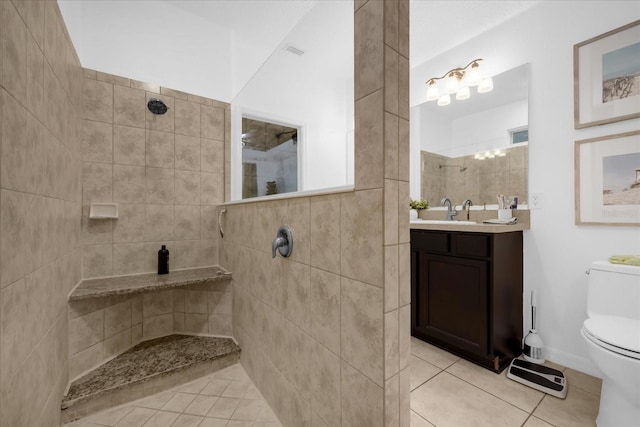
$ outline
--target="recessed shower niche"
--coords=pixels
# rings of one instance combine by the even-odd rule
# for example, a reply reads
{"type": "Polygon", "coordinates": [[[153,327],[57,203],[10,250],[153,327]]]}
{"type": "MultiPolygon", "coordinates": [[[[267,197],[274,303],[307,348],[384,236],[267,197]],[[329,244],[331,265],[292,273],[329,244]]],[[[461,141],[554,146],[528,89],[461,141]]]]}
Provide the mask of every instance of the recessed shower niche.
{"type": "Polygon", "coordinates": [[[242,121],[242,199],[298,191],[298,139],[301,131],[300,127],[285,125],[243,116],[242,121]]]}

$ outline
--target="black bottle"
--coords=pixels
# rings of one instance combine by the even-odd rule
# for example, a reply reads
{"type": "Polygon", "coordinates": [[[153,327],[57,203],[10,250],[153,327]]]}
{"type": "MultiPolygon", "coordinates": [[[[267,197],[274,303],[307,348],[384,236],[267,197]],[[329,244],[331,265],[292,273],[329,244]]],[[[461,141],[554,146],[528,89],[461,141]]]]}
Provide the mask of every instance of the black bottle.
{"type": "Polygon", "coordinates": [[[161,250],[158,251],[158,273],[159,275],[168,274],[169,272],[169,250],[167,250],[165,245],[162,245],[161,250]]]}

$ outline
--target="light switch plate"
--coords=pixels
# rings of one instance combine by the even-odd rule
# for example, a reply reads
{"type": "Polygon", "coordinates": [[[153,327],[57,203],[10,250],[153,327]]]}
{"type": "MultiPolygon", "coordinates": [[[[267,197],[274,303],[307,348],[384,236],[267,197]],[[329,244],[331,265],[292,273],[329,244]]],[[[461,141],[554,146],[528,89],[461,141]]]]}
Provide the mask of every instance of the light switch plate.
{"type": "Polygon", "coordinates": [[[542,193],[537,192],[539,193],[531,193],[530,204],[530,209],[541,209],[542,207],[542,193]]]}

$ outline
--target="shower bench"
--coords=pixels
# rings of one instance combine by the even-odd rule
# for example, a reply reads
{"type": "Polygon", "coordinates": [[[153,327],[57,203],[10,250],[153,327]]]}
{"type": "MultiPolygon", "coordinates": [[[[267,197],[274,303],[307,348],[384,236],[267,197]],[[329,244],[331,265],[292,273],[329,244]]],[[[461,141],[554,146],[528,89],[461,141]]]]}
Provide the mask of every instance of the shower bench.
{"type": "MultiPolygon", "coordinates": [[[[131,337],[129,348],[112,355],[108,355],[105,334],[97,345],[105,347],[99,365],[72,381],[61,405],[63,422],[69,422],[96,412],[162,391],[182,384],[237,363],[240,357],[240,348],[232,338],[178,333],[174,319],[171,330],[158,337],[140,333],[137,339],[131,337]]],[[[209,299],[204,293],[228,294],[225,300],[230,313],[230,293],[231,273],[218,266],[175,271],[166,275],[148,274],[90,279],[82,281],[71,293],[68,298],[70,309],[70,349],[76,336],[82,335],[92,321],[91,316],[102,317],[102,332],[108,328],[107,322],[118,322],[114,319],[120,312],[117,305],[138,304],[138,312],[152,307],[144,301],[149,300],[151,304],[161,298],[170,299],[161,303],[165,305],[170,304],[171,312],[159,317],[175,317],[176,293],[192,292],[196,296],[205,295],[205,308],[209,299]]],[[[142,331],[142,313],[138,313],[140,325],[135,325],[142,331]]],[[[130,308],[124,315],[134,317],[134,310],[130,308]]],[[[72,355],[70,365],[74,362],[72,355]]]]}

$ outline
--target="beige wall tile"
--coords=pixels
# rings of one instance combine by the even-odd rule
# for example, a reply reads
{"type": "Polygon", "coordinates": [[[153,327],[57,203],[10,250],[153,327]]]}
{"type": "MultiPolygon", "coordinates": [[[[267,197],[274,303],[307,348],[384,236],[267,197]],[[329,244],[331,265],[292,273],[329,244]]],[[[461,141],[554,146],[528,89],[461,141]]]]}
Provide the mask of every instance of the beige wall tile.
{"type": "Polygon", "coordinates": [[[85,79],[83,87],[83,103],[84,117],[87,119],[109,123],[113,123],[113,85],[108,83],[102,82],[95,80],[85,79]]]}
{"type": "MultiPolygon", "coordinates": [[[[27,43],[26,96],[26,106],[29,111],[40,120],[44,122],[44,56],[41,51],[36,42],[32,37],[28,37],[27,43]]],[[[40,4],[42,6],[41,2],[32,1],[27,3],[31,9],[38,9],[30,5],[40,4]]],[[[42,34],[43,25],[39,30],[42,34]]],[[[32,29],[30,34],[35,35],[32,29]]]]}
{"type": "Polygon", "coordinates": [[[201,115],[201,137],[203,138],[224,141],[225,135],[225,110],[221,108],[202,106],[200,107],[201,115]]]}
{"type": "Polygon", "coordinates": [[[78,377],[82,374],[98,366],[103,361],[104,349],[104,341],[100,341],[100,342],[90,347],[80,351],[77,353],[69,355],[69,379],[72,380],[78,377]]]}
{"type": "Polygon", "coordinates": [[[356,127],[359,131],[355,135],[355,186],[357,190],[382,187],[384,174],[384,144],[383,125],[384,121],[383,104],[383,91],[379,90],[357,101],[355,105],[355,113],[356,127]]]}
{"type": "Polygon", "coordinates": [[[145,168],[141,166],[117,165],[113,165],[113,201],[121,204],[132,203],[139,203],[145,200],[145,168]]]}
{"type": "Polygon", "coordinates": [[[399,38],[398,19],[398,2],[394,1],[389,2],[385,2],[384,19],[385,27],[384,34],[384,38],[385,44],[392,48],[396,50],[398,49],[399,38]]]}
{"type": "MultiPolygon", "coordinates": [[[[145,92],[141,90],[116,85],[113,87],[114,95],[114,110],[113,115],[115,124],[140,128],[145,128],[145,113],[146,109],[145,92]]],[[[97,78],[100,79],[100,74],[97,78]]]]}
{"type": "MultiPolygon", "coordinates": [[[[355,82],[355,97],[356,101],[374,92],[383,87],[384,81],[384,46],[383,42],[384,18],[384,2],[368,2],[356,11],[355,16],[355,50],[354,65],[358,77],[355,82]]],[[[356,129],[364,129],[357,126],[356,129]]]]}
{"type": "Polygon", "coordinates": [[[298,199],[292,199],[288,201],[287,212],[284,222],[291,228],[295,240],[294,250],[291,255],[290,259],[296,261],[306,264],[310,263],[310,198],[300,198],[298,199]]]}
{"type": "Polygon", "coordinates": [[[341,399],[341,362],[339,357],[318,343],[313,343],[312,364],[310,368],[311,378],[311,398],[312,408],[322,419],[326,420],[327,425],[336,426],[341,425],[341,415],[340,411],[341,399]]]}
{"type": "Polygon", "coordinates": [[[69,321],[69,350],[70,354],[74,354],[104,340],[104,311],[100,310],[74,319],[69,321]]]}
{"type": "Polygon", "coordinates": [[[348,277],[373,285],[383,287],[383,224],[382,215],[383,209],[382,190],[366,190],[341,195],[340,223],[341,227],[341,275],[348,277]]]}
{"type": "Polygon", "coordinates": [[[142,305],[143,319],[173,312],[173,295],[171,290],[163,291],[143,294],[142,299],[142,305]]]}
{"type": "Polygon", "coordinates": [[[398,309],[384,314],[384,365],[385,379],[388,380],[399,372],[400,349],[398,309]]]}
{"type": "Polygon", "coordinates": [[[200,206],[189,206],[175,205],[175,240],[200,239],[200,206]]]}
{"type": "MultiPolygon", "coordinates": [[[[148,92],[152,92],[154,94],[160,94],[160,86],[156,84],[130,79],[130,86],[131,88],[140,89],[148,92]]],[[[145,105],[146,107],[146,102],[145,105]]]]}
{"type": "Polygon", "coordinates": [[[409,182],[403,181],[399,181],[398,192],[398,242],[401,244],[410,242],[409,220],[409,213],[408,215],[410,197],[409,186],[409,182]]]}
{"type": "Polygon", "coordinates": [[[340,332],[341,327],[340,320],[340,304],[341,300],[340,293],[340,276],[320,270],[312,268],[310,274],[311,325],[310,330],[311,335],[320,343],[335,353],[340,354],[340,332]]]}
{"type": "MultiPolygon", "coordinates": [[[[398,113],[399,89],[398,72],[399,62],[398,53],[392,48],[388,46],[385,46],[384,71],[384,107],[385,111],[397,115],[398,113]]],[[[385,10],[396,10],[396,20],[397,18],[397,10],[392,5],[397,4],[394,2],[385,2],[385,10]]],[[[393,20],[393,17],[389,17],[385,16],[385,21],[393,20]]],[[[385,32],[385,36],[389,35],[385,32]]]]}
{"type": "Polygon", "coordinates": [[[185,320],[185,313],[181,312],[178,313],[174,312],[173,315],[173,332],[175,333],[180,332],[184,332],[186,331],[185,320]]]}
{"type": "Polygon", "coordinates": [[[199,266],[225,265],[227,265],[219,260],[219,251],[218,239],[200,239],[200,257],[199,266]]]}
{"type": "Polygon", "coordinates": [[[208,314],[199,314],[185,313],[185,331],[187,332],[201,334],[208,334],[208,314]]]}
{"type": "Polygon", "coordinates": [[[85,278],[112,276],[113,269],[112,271],[112,246],[108,244],[99,244],[97,245],[87,245],[83,247],[83,260],[82,264],[83,276],[85,278]]]}
{"type": "Polygon", "coordinates": [[[131,335],[131,327],[110,337],[105,339],[104,344],[104,358],[106,359],[117,355],[123,352],[132,346],[131,335]]]}
{"type": "Polygon", "coordinates": [[[89,162],[83,162],[82,186],[83,192],[83,204],[111,202],[112,198],[113,179],[112,176],[112,164],[89,162]]]}
{"type": "Polygon", "coordinates": [[[201,314],[208,314],[208,293],[204,291],[185,290],[185,307],[184,309],[186,313],[201,314]]]}
{"type": "Polygon", "coordinates": [[[341,282],[341,357],[377,384],[383,386],[383,361],[384,357],[383,338],[383,300],[382,289],[342,277],[341,282]]]}
{"type": "Polygon", "coordinates": [[[216,173],[201,173],[201,203],[204,205],[218,205],[224,203],[224,175],[216,173]]]}
{"type": "Polygon", "coordinates": [[[198,171],[200,170],[201,152],[200,143],[201,139],[197,137],[175,134],[175,169],[198,171]]]}
{"type": "Polygon", "coordinates": [[[221,315],[209,314],[209,334],[213,335],[228,336],[233,336],[232,325],[232,315],[221,315]]]}
{"type": "Polygon", "coordinates": [[[146,204],[170,205],[174,203],[175,192],[174,183],[174,169],[155,168],[147,167],[146,170],[146,182],[145,186],[146,192],[146,204]]]}
{"type": "Polygon", "coordinates": [[[383,389],[371,381],[343,360],[341,367],[341,391],[342,407],[341,409],[343,425],[364,425],[372,427],[383,426],[384,422],[383,407],[384,409],[384,393],[383,389]]]}
{"type": "Polygon", "coordinates": [[[398,245],[384,246],[384,263],[385,267],[384,296],[384,309],[385,313],[398,308],[398,300],[399,296],[398,291],[399,265],[398,267],[398,245]]]}
{"type": "Polygon", "coordinates": [[[398,223],[399,219],[398,198],[399,190],[398,181],[385,179],[384,198],[384,244],[389,245],[398,244],[398,223]]]}
{"type": "Polygon", "coordinates": [[[208,302],[208,310],[210,314],[223,315],[232,315],[232,296],[230,292],[207,292],[208,302]]]}
{"type": "Polygon", "coordinates": [[[385,419],[385,426],[399,426],[400,424],[399,385],[399,375],[396,375],[385,381],[384,399],[385,419]]]}
{"type": "Polygon", "coordinates": [[[121,275],[134,274],[143,271],[144,265],[144,255],[143,251],[144,245],[143,243],[119,243],[113,245],[113,275],[121,275]]]}
{"type": "Polygon", "coordinates": [[[285,318],[306,332],[310,332],[310,266],[294,262],[288,262],[283,265],[282,277],[284,281],[284,309],[283,313],[285,318]]]}
{"type": "Polygon", "coordinates": [[[399,90],[398,91],[398,113],[401,119],[409,120],[409,74],[410,70],[409,61],[406,56],[399,56],[398,69],[399,90]]]}
{"type": "Polygon", "coordinates": [[[127,299],[127,300],[104,308],[104,333],[105,339],[110,337],[131,327],[131,299],[127,299]]]}
{"type": "Polygon", "coordinates": [[[130,80],[127,78],[103,72],[97,71],[96,74],[96,80],[103,81],[109,83],[126,87],[130,87],[130,80]]]}
{"type": "Polygon", "coordinates": [[[411,323],[411,305],[407,305],[399,308],[399,355],[400,371],[408,367],[410,363],[411,351],[410,333],[411,323]]]}
{"type": "Polygon", "coordinates": [[[410,368],[406,368],[400,372],[399,377],[399,395],[400,417],[400,427],[410,427],[410,423],[412,418],[410,418],[410,412],[412,412],[410,408],[411,403],[410,386],[410,382],[411,372],[410,368]]]}
{"type": "Polygon", "coordinates": [[[125,126],[113,125],[113,162],[117,164],[121,164],[143,166],[145,165],[145,130],[143,129],[125,126]]]}
{"type": "Polygon", "coordinates": [[[2,7],[2,30],[5,35],[3,38],[2,61],[2,79],[3,87],[20,101],[24,106],[26,102],[27,72],[27,42],[29,35],[26,26],[12,3],[8,2],[3,2],[2,7]]]}
{"type": "Polygon", "coordinates": [[[399,0],[398,5],[398,52],[406,58],[409,58],[409,44],[410,36],[409,38],[410,16],[410,6],[409,0],[399,0]]]}
{"type": "Polygon", "coordinates": [[[145,213],[145,205],[139,204],[131,205],[123,204],[119,206],[119,217],[117,221],[114,221],[113,228],[113,243],[140,242],[144,241],[145,213]]]}
{"type": "Polygon", "coordinates": [[[176,134],[189,135],[189,136],[200,137],[200,104],[194,102],[184,101],[176,98],[175,105],[175,130],[176,134]]]}
{"type": "Polygon", "coordinates": [[[143,339],[146,340],[157,337],[167,335],[171,333],[173,329],[173,314],[171,313],[155,316],[149,317],[145,317],[143,321],[143,339]]]}
{"type": "Polygon", "coordinates": [[[398,169],[399,173],[399,179],[405,181],[409,181],[410,170],[409,166],[410,160],[410,142],[409,144],[410,130],[409,121],[402,118],[399,121],[399,138],[398,142],[399,152],[399,165],[398,169]]]}
{"type": "Polygon", "coordinates": [[[398,117],[392,114],[385,112],[384,117],[384,178],[398,179],[399,175],[398,169],[399,165],[398,155],[399,157],[398,136],[399,128],[398,117]]]}
{"type": "Polygon", "coordinates": [[[174,234],[174,205],[147,205],[146,207],[146,215],[144,232],[145,234],[145,241],[151,242],[154,241],[162,241],[173,240],[174,234]]]}
{"type": "Polygon", "coordinates": [[[27,122],[28,112],[7,92],[2,89],[2,152],[0,176],[3,188],[15,189],[23,191],[26,190],[27,177],[26,173],[27,161],[27,153],[24,149],[27,145],[27,122]]]}
{"type": "Polygon", "coordinates": [[[171,268],[176,269],[193,268],[197,267],[200,257],[199,250],[200,252],[200,245],[198,240],[179,240],[174,242],[173,247],[174,248],[171,260],[172,264],[171,268]]]}
{"type": "Polygon", "coordinates": [[[200,208],[201,214],[200,218],[201,222],[201,238],[214,239],[218,237],[218,221],[217,214],[218,208],[214,206],[201,206],[200,208]]]}
{"type": "Polygon", "coordinates": [[[224,173],[225,169],[224,160],[224,141],[200,138],[201,160],[201,170],[204,172],[224,173]]]}
{"type": "Polygon", "coordinates": [[[201,201],[201,192],[200,188],[201,184],[200,177],[201,179],[200,172],[180,170],[175,170],[175,203],[182,205],[200,205],[201,201]]]}
{"type": "Polygon", "coordinates": [[[83,160],[95,162],[111,163],[113,159],[113,144],[112,125],[107,123],[98,122],[89,120],[83,120],[83,160]]]}
{"type": "Polygon", "coordinates": [[[151,130],[147,130],[146,135],[146,167],[165,168],[174,168],[174,134],[169,132],[160,132],[151,130]]]}
{"type": "Polygon", "coordinates": [[[411,303],[411,286],[410,243],[405,243],[400,245],[399,246],[399,262],[398,269],[399,273],[398,292],[399,305],[403,306],[411,303]]]}
{"type": "Polygon", "coordinates": [[[146,120],[146,129],[148,129],[165,132],[174,132],[175,127],[174,124],[174,115],[175,100],[172,96],[160,95],[154,93],[146,92],[146,100],[147,104],[151,99],[159,99],[163,101],[168,108],[167,113],[160,115],[152,114],[147,108],[145,108],[146,120]]]}
{"type": "Polygon", "coordinates": [[[184,100],[188,100],[188,94],[184,92],[164,87],[161,87],[161,91],[159,92],[165,95],[170,96],[179,99],[184,100]]]}

